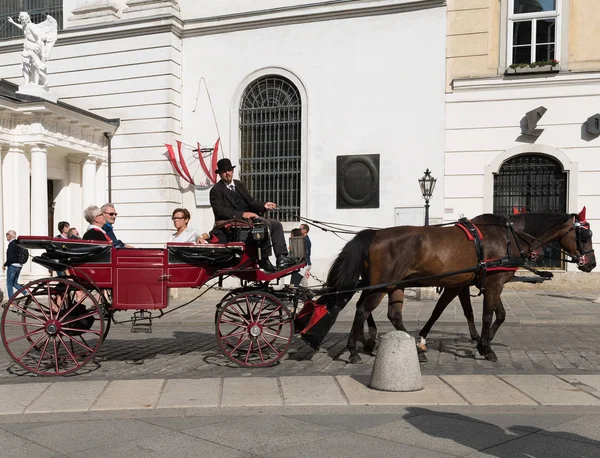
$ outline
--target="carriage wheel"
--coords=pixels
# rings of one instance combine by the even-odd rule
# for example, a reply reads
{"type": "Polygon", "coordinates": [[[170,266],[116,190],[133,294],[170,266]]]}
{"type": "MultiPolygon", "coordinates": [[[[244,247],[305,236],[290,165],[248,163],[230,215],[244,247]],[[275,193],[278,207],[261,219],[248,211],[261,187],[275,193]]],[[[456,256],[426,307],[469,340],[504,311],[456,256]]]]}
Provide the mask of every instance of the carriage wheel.
{"type": "Polygon", "coordinates": [[[12,359],[24,369],[35,374],[51,376],[68,374],[78,370],[88,363],[97,351],[105,334],[105,315],[91,292],[71,280],[56,277],[37,280],[25,285],[9,302],[4,309],[0,324],[1,335],[4,346],[12,359]],[[23,297],[19,293],[28,294],[23,297]]]}
{"type": "Polygon", "coordinates": [[[247,292],[232,298],[220,308],[217,319],[216,332],[219,345],[226,356],[236,364],[246,367],[264,367],[273,365],[285,355],[291,345],[294,333],[293,324],[289,310],[280,300],[271,294],[260,292],[247,292]]]}

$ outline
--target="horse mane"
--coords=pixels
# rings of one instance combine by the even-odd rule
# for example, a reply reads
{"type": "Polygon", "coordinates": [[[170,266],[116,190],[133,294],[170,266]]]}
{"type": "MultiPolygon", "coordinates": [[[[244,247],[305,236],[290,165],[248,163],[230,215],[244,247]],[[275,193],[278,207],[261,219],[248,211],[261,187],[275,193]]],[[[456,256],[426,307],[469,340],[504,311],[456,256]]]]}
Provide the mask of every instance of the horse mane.
{"type": "Polygon", "coordinates": [[[522,213],[509,216],[511,221],[516,221],[520,220],[524,221],[524,232],[536,237],[540,237],[549,230],[566,222],[570,218],[577,215],[562,213],[538,212],[533,212],[529,213],[522,213]]]}
{"type": "Polygon", "coordinates": [[[325,282],[328,287],[339,291],[353,289],[357,287],[364,265],[364,260],[368,259],[368,250],[371,243],[376,234],[375,230],[368,229],[360,232],[349,242],[346,244],[338,256],[331,265],[325,282]]]}
{"type": "Polygon", "coordinates": [[[475,224],[483,226],[486,225],[501,226],[505,226],[507,222],[507,218],[501,215],[491,214],[483,214],[475,217],[470,220],[475,224]]]}

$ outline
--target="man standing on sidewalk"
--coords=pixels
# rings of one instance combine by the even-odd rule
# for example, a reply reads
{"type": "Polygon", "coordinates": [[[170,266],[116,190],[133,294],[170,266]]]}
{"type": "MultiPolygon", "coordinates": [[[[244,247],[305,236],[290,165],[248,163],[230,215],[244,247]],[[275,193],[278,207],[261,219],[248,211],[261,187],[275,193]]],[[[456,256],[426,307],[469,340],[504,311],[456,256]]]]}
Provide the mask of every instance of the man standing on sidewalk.
{"type": "Polygon", "coordinates": [[[301,224],[300,227],[301,232],[305,239],[306,249],[306,264],[307,264],[305,268],[303,277],[301,281],[300,286],[304,287],[308,287],[308,279],[310,275],[311,264],[311,258],[312,244],[310,239],[308,235],[310,229],[307,224],[301,224]]]}
{"type": "Polygon", "coordinates": [[[18,247],[16,243],[16,232],[13,230],[9,230],[6,234],[6,240],[9,241],[6,256],[6,260],[3,266],[3,271],[7,270],[7,275],[6,279],[7,283],[7,300],[10,300],[14,293],[15,288],[17,290],[22,287],[18,282],[19,276],[22,268],[21,259],[21,252],[22,248],[18,247]]]}

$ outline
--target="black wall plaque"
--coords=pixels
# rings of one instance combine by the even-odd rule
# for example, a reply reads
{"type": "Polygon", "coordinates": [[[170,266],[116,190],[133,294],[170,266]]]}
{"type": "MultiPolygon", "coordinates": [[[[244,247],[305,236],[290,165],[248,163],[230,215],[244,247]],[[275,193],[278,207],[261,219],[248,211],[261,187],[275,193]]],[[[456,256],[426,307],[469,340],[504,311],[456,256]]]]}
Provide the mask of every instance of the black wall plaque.
{"type": "Polygon", "coordinates": [[[340,209],[351,208],[379,208],[379,178],[380,174],[379,169],[380,157],[377,153],[372,155],[363,155],[337,156],[337,192],[336,207],[340,209]]]}

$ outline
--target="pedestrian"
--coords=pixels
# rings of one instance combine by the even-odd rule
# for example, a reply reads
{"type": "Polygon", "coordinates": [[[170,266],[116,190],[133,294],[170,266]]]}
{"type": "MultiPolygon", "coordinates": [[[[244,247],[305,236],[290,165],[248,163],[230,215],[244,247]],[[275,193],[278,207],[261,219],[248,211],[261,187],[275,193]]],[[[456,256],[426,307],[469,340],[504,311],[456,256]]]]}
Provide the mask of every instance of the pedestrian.
{"type": "MultiPolygon", "coordinates": [[[[295,241],[296,240],[302,241],[303,236],[301,231],[299,228],[295,228],[290,232],[289,246],[288,248],[291,255],[295,257],[300,258],[304,257],[304,254],[297,252],[302,249],[300,248],[302,245],[299,246],[295,241]]],[[[290,285],[296,287],[300,286],[303,276],[300,269],[300,271],[296,271],[291,274],[290,285]]]]}
{"type": "Polygon", "coordinates": [[[70,224],[66,221],[62,221],[58,223],[58,228],[59,234],[54,238],[61,238],[65,239],[69,238],[68,236],[68,232],[70,228],[70,224]]]}
{"type": "Polygon", "coordinates": [[[305,239],[306,245],[306,265],[302,281],[299,286],[308,287],[308,279],[310,276],[310,272],[312,264],[311,259],[312,243],[308,235],[310,228],[308,224],[300,224],[300,230],[305,239]]]}
{"type": "Polygon", "coordinates": [[[8,301],[13,295],[15,290],[19,290],[22,286],[18,282],[24,259],[24,252],[28,254],[26,250],[19,247],[16,243],[17,236],[15,230],[9,230],[6,234],[6,238],[8,245],[6,255],[6,260],[3,266],[3,272],[7,269],[7,275],[6,279],[7,283],[7,289],[8,301]]]}
{"type": "MultiPolygon", "coordinates": [[[[282,224],[276,220],[264,218],[259,215],[266,211],[276,209],[277,205],[273,202],[257,201],[250,195],[242,182],[233,178],[233,171],[235,167],[227,157],[217,162],[217,171],[221,179],[210,190],[210,204],[213,210],[216,222],[233,219],[258,219],[269,226],[272,248],[276,257],[277,268],[283,268],[293,266],[297,262],[289,256],[282,224]]],[[[259,267],[265,271],[272,272],[276,270],[270,261],[271,247],[267,247],[263,252],[264,258],[260,260],[259,267]]]]}
{"type": "Polygon", "coordinates": [[[133,248],[133,246],[126,244],[119,239],[117,237],[114,232],[113,226],[116,220],[118,214],[115,209],[114,205],[111,203],[107,203],[100,207],[106,221],[102,228],[111,240],[116,248],[133,248]]]}

